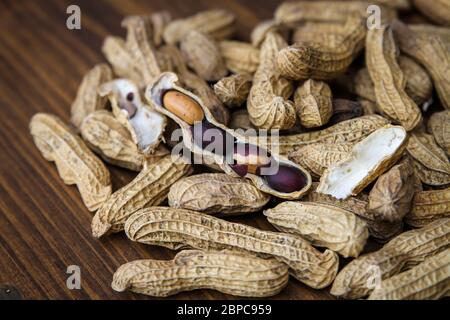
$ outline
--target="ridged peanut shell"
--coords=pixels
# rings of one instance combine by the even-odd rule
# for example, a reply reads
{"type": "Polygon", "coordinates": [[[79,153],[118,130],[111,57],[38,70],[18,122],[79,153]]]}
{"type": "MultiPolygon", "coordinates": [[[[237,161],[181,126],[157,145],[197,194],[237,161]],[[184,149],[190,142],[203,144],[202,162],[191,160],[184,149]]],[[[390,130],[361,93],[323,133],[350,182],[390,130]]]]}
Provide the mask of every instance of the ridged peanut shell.
{"type": "Polygon", "coordinates": [[[98,64],[86,73],[78,89],[76,97],[71,107],[71,123],[78,127],[79,127],[86,116],[97,110],[106,109],[107,99],[104,97],[99,96],[97,91],[100,85],[111,80],[112,78],[112,69],[106,64],[98,64]]]}
{"type": "Polygon", "coordinates": [[[94,211],[100,207],[110,195],[112,191],[110,175],[108,170],[100,159],[92,153],[79,136],[72,132],[68,126],[60,119],[56,116],[43,113],[38,113],[33,116],[29,125],[30,132],[37,147],[45,159],[49,161],[55,162],[59,174],[65,184],[76,184],[82,199],[89,211],[94,211]]]}
{"type": "Polygon", "coordinates": [[[434,138],[437,143],[446,153],[449,158],[450,156],[450,110],[445,111],[436,112],[431,115],[428,122],[428,132],[432,134],[434,138]]]}
{"type": "Polygon", "coordinates": [[[326,124],[333,114],[332,99],[332,93],[330,87],[324,82],[310,79],[306,81],[296,89],[294,96],[294,102],[301,125],[307,128],[319,127],[326,124]]]}
{"type": "Polygon", "coordinates": [[[371,300],[436,300],[449,295],[450,289],[450,248],[438,254],[430,257],[415,267],[409,270],[382,281],[380,285],[372,292],[368,299],[371,300]]]}
{"type": "Polygon", "coordinates": [[[338,253],[345,257],[357,257],[363,249],[369,234],[365,222],[361,219],[351,212],[337,207],[310,202],[300,202],[286,201],[271,209],[265,210],[264,213],[270,223],[280,230],[284,232],[295,234],[306,239],[316,246],[325,247],[338,253]]]}
{"type": "Polygon", "coordinates": [[[398,52],[391,28],[385,26],[380,29],[369,29],[366,40],[366,63],[371,78],[374,85],[375,97],[377,105],[383,113],[392,119],[395,123],[400,124],[408,131],[413,130],[422,120],[421,111],[412,99],[405,93],[406,79],[396,60],[398,52]]]}
{"type": "Polygon", "coordinates": [[[244,74],[237,74],[226,77],[219,80],[214,86],[214,92],[218,97],[227,107],[232,108],[239,107],[244,104],[247,99],[252,83],[252,77],[248,74],[242,73],[244,74]]]}
{"type": "Polygon", "coordinates": [[[410,211],[413,196],[415,191],[414,184],[414,171],[410,161],[406,160],[394,166],[388,171],[378,178],[369,195],[368,207],[366,207],[375,220],[379,220],[392,222],[401,221],[406,214],[410,211]]]}
{"type": "Polygon", "coordinates": [[[130,183],[113,193],[103,204],[97,212],[92,221],[92,232],[93,236],[98,238],[106,234],[119,232],[123,229],[126,219],[135,212],[142,208],[157,205],[163,202],[166,198],[169,192],[171,185],[184,176],[190,174],[192,169],[191,165],[186,163],[183,158],[179,157],[174,159],[171,155],[167,155],[159,161],[146,166],[130,183]]]}
{"type": "Polygon", "coordinates": [[[210,10],[202,11],[186,18],[182,19],[174,20],[167,25],[162,36],[167,44],[175,44],[183,39],[188,32],[192,30],[196,30],[210,35],[216,40],[222,40],[228,38],[234,33],[236,16],[232,13],[228,11],[220,9],[214,9],[210,10]]]}
{"type": "Polygon", "coordinates": [[[168,199],[170,207],[186,209],[213,214],[219,216],[230,216],[259,211],[270,199],[270,195],[265,194],[256,188],[252,183],[245,179],[233,177],[222,173],[205,173],[183,178],[173,184],[168,195],[168,199]]]}
{"type": "Polygon", "coordinates": [[[412,204],[411,211],[406,215],[405,220],[408,225],[415,227],[422,227],[438,219],[450,217],[450,188],[422,191],[415,193],[412,204]]]}
{"type": "Polygon", "coordinates": [[[217,81],[226,76],[228,72],[217,43],[208,35],[193,29],[182,39],[180,46],[182,52],[189,66],[202,78],[207,81],[217,81]]]}
{"type": "Polygon", "coordinates": [[[327,249],[322,253],[311,246],[308,242],[297,236],[276,232],[264,231],[242,224],[234,223],[193,211],[163,207],[151,207],[139,211],[132,215],[126,222],[125,231],[130,240],[146,244],[163,246],[175,250],[183,248],[193,248],[205,250],[216,250],[229,249],[256,254],[263,257],[273,257],[289,266],[291,274],[300,281],[313,288],[323,288],[329,285],[334,279],[338,266],[338,256],[333,252],[327,249]]]}
{"type": "Polygon", "coordinates": [[[439,253],[449,248],[450,242],[450,219],[447,218],[436,221],[423,228],[405,232],[399,235],[390,241],[379,250],[359,257],[351,262],[342,269],[337,276],[331,289],[331,294],[340,297],[350,299],[356,299],[364,297],[371,293],[376,286],[376,284],[401,272],[409,269],[422,262],[429,257],[439,253]]]}
{"type": "Polygon", "coordinates": [[[184,291],[189,291],[197,289],[212,289],[231,295],[249,297],[266,297],[276,295],[287,285],[289,276],[288,267],[274,259],[262,259],[251,255],[225,250],[214,252],[206,252],[198,250],[184,250],[177,254],[173,260],[138,260],[121,265],[113,276],[112,289],[121,292],[127,290],[152,296],[165,297],[184,291]]]}

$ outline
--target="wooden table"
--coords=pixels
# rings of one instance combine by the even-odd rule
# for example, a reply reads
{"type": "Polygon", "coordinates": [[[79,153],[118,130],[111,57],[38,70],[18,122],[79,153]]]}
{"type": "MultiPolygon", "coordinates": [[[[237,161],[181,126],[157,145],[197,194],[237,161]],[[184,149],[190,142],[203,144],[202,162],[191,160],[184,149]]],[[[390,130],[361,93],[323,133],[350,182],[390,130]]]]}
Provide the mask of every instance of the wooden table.
{"type": "MultiPolygon", "coordinates": [[[[123,233],[99,240],[92,238],[90,226],[92,215],[83,205],[76,187],[65,185],[58,175],[54,163],[45,161],[33,143],[27,126],[32,115],[38,112],[54,113],[68,122],[70,106],[82,77],[94,64],[104,61],[100,50],[104,37],[109,34],[125,35],[120,23],[124,15],[149,13],[166,8],[176,17],[182,17],[213,6],[229,9],[238,15],[238,38],[246,41],[252,28],[259,20],[270,18],[279,1],[247,1],[230,0],[212,1],[202,0],[176,1],[162,0],[124,1],[20,0],[1,0],[0,5],[0,164],[0,286],[7,284],[17,288],[25,299],[147,299],[145,296],[129,293],[115,293],[110,286],[114,271],[123,263],[141,258],[171,259],[175,252],[156,247],[142,245],[128,241],[123,233]],[[78,4],[82,10],[81,30],[67,30],[66,25],[66,8],[71,4],[78,4]],[[81,269],[81,290],[69,290],[65,284],[68,276],[66,272],[68,265],[78,265],[81,269]]],[[[333,297],[326,291],[312,290],[292,278],[288,287],[274,299],[329,299],[333,297]]],[[[176,295],[175,299],[233,299],[234,297],[210,290],[198,290],[176,295]]],[[[114,191],[132,179],[135,174],[109,165],[111,171],[114,191]]],[[[265,229],[272,229],[260,213],[235,220],[265,229]]]]}

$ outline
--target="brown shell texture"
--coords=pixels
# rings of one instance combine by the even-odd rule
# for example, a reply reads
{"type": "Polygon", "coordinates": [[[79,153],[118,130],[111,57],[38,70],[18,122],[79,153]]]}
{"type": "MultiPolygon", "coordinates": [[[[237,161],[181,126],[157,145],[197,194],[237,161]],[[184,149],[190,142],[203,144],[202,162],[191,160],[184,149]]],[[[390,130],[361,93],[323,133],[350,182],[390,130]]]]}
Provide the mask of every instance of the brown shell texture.
{"type": "Polygon", "coordinates": [[[289,79],[296,80],[303,80],[311,78],[317,80],[327,80],[332,79],[345,72],[364,46],[364,42],[366,34],[366,29],[365,20],[358,16],[351,16],[346,23],[345,30],[342,34],[330,34],[330,36],[334,36],[339,38],[339,40],[331,41],[328,46],[318,42],[300,42],[279,51],[276,58],[277,63],[277,67],[281,75],[289,79]]]}
{"type": "Polygon", "coordinates": [[[442,104],[446,109],[450,109],[450,78],[447,71],[450,69],[450,52],[449,48],[441,37],[437,34],[433,34],[413,31],[400,21],[394,21],[393,26],[394,34],[401,51],[421,64],[426,69],[433,80],[433,83],[442,104]]]}
{"type": "Polygon", "coordinates": [[[407,151],[415,161],[413,163],[416,172],[423,183],[431,185],[445,185],[450,183],[450,163],[445,152],[437,144],[432,136],[423,132],[418,131],[411,134],[407,146],[407,151]]]}
{"type": "Polygon", "coordinates": [[[216,250],[229,249],[256,254],[265,257],[273,257],[289,266],[291,275],[312,288],[323,288],[329,285],[334,279],[338,266],[338,256],[333,252],[327,249],[322,253],[311,246],[308,242],[297,236],[276,232],[264,231],[242,224],[234,223],[193,211],[163,207],[153,207],[139,210],[127,220],[125,227],[126,234],[131,240],[146,244],[163,246],[175,250],[183,248],[192,248],[208,250],[216,250]]]}
{"type": "Polygon", "coordinates": [[[198,289],[211,289],[235,296],[252,297],[268,297],[278,294],[287,285],[289,277],[288,268],[282,263],[274,259],[264,259],[243,253],[226,250],[215,252],[208,252],[197,250],[185,250],[178,253],[173,260],[136,260],[120,266],[113,276],[112,289],[121,292],[126,290],[157,297],[167,297],[180,292],[198,289]]]}
{"type": "Polygon", "coordinates": [[[325,82],[309,79],[297,88],[294,95],[294,102],[298,117],[302,126],[309,128],[319,127],[325,125],[329,120],[333,114],[332,97],[332,93],[330,87],[325,82]]]}
{"type": "Polygon", "coordinates": [[[434,138],[437,143],[446,153],[449,158],[450,156],[450,110],[445,110],[447,111],[436,112],[431,115],[428,122],[428,132],[432,134],[434,138]]]}
{"type": "Polygon", "coordinates": [[[196,14],[186,18],[171,21],[165,28],[163,34],[163,38],[167,44],[175,44],[183,39],[186,35],[186,34],[192,30],[196,30],[208,34],[216,40],[222,40],[230,37],[234,33],[236,17],[233,13],[222,9],[213,9],[211,10],[202,11],[196,14]]]}
{"type": "Polygon", "coordinates": [[[302,202],[286,201],[271,209],[265,210],[264,213],[270,223],[280,230],[284,232],[295,234],[308,240],[315,246],[325,247],[329,249],[337,252],[344,257],[357,257],[363,249],[367,240],[369,234],[365,222],[353,213],[335,206],[332,206],[310,202],[302,202]]]}
{"type": "Polygon", "coordinates": [[[341,143],[337,144],[327,143],[313,143],[301,147],[295,151],[288,154],[288,158],[294,162],[304,167],[317,177],[320,177],[327,168],[331,165],[339,162],[347,158],[351,153],[354,143],[341,143]]]}
{"type": "Polygon", "coordinates": [[[438,254],[430,257],[415,267],[409,270],[382,281],[380,285],[376,288],[368,298],[370,300],[436,300],[449,295],[450,289],[450,248],[438,254]]]}
{"type": "Polygon", "coordinates": [[[83,201],[89,211],[94,211],[100,207],[110,195],[112,191],[110,175],[108,170],[100,159],[92,153],[82,140],[74,133],[69,128],[63,121],[56,116],[43,113],[38,113],[33,116],[29,125],[30,132],[37,147],[47,161],[51,161],[55,162],[58,172],[65,184],[76,184],[81,195],[83,201]]]}
{"type": "Polygon", "coordinates": [[[123,229],[126,219],[135,212],[142,208],[150,206],[158,205],[165,200],[169,192],[171,185],[184,176],[190,174],[192,169],[181,157],[172,158],[172,155],[167,155],[160,160],[145,167],[130,183],[113,193],[97,212],[92,221],[92,232],[93,236],[98,238],[108,233],[112,233],[119,232],[123,229]]]}
{"type": "Polygon", "coordinates": [[[253,74],[257,69],[259,65],[260,61],[260,50],[248,43],[239,41],[231,40],[224,40],[219,43],[220,51],[225,61],[226,66],[231,72],[236,73],[246,73],[253,74]]]}
{"type": "Polygon", "coordinates": [[[79,127],[86,116],[97,110],[106,109],[107,98],[99,96],[97,92],[100,85],[111,80],[112,78],[112,69],[106,64],[98,64],[85,74],[77,92],[77,95],[71,107],[71,123],[77,127],[79,127]]]}
{"type": "Polygon", "coordinates": [[[297,150],[302,146],[317,143],[327,143],[331,144],[350,143],[357,143],[376,130],[390,123],[387,119],[378,115],[369,115],[341,122],[325,129],[291,135],[283,135],[279,137],[278,141],[268,141],[271,150],[277,151],[281,154],[286,155],[297,150]]]}
{"type": "Polygon", "coordinates": [[[379,177],[376,182],[369,195],[368,207],[367,208],[370,214],[377,220],[392,222],[401,221],[406,214],[410,211],[413,196],[415,191],[414,184],[414,171],[410,161],[404,160],[379,177]]]}
{"type": "Polygon", "coordinates": [[[384,114],[391,118],[394,122],[400,124],[408,131],[413,130],[422,120],[421,111],[412,99],[405,93],[406,79],[396,60],[398,52],[391,28],[386,26],[379,29],[374,28],[368,31],[366,42],[366,62],[369,73],[374,85],[375,96],[377,104],[384,114]]]}
{"type": "Polygon", "coordinates": [[[430,19],[435,23],[449,27],[450,27],[450,3],[446,0],[436,0],[432,1],[422,0],[411,0],[415,8],[430,19]]]}
{"type": "Polygon", "coordinates": [[[180,46],[182,52],[189,66],[202,78],[207,81],[216,81],[226,76],[228,72],[218,46],[214,39],[208,35],[193,29],[182,39],[180,46]]]}
{"type": "Polygon", "coordinates": [[[252,77],[248,74],[243,73],[233,75],[220,79],[214,86],[214,92],[218,97],[227,107],[232,108],[241,107],[247,99],[252,83],[252,77]]]}
{"type": "Polygon", "coordinates": [[[168,199],[170,207],[186,209],[222,216],[230,216],[259,211],[270,199],[270,195],[263,193],[258,189],[249,181],[243,178],[232,177],[223,173],[205,173],[183,178],[173,184],[168,195],[168,199]]]}
{"type": "Polygon", "coordinates": [[[353,299],[361,298],[370,294],[381,281],[409,269],[422,262],[426,259],[449,248],[450,244],[450,218],[444,218],[436,221],[422,228],[405,232],[399,235],[390,241],[381,249],[377,251],[363,255],[352,261],[341,270],[337,276],[331,289],[331,294],[339,297],[353,299]]]}
{"type": "Polygon", "coordinates": [[[255,131],[254,132],[256,135],[256,130],[254,126],[251,122],[249,116],[248,111],[244,109],[240,110],[238,110],[233,112],[231,115],[231,119],[229,124],[229,128],[232,129],[238,129],[247,130],[251,129],[255,131]]]}
{"type": "Polygon", "coordinates": [[[406,215],[405,220],[408,225],[415,227],[422,227],[438,219],[445,218],[450,218],[450,187],[445,189],[431,190],[417,192],[414,196],[412,206],[412,210],[406,215]]]}
{"type": "Polygon", "coordinates": [[[270,32],[266,37],[261,47],[260,60],[261,61],[253,79],[253,83],[248,98],[247,107],[252,123],[257,127],[261,129],[288,129],[294,126],[296,118],[296,114],[293,102],[287,99],[291,96],[293,90],[293,86],[291,82],[280,77],[275,71],[275,57],[278,51],[287,45],[284,39],[278,34],[270,32]]]}

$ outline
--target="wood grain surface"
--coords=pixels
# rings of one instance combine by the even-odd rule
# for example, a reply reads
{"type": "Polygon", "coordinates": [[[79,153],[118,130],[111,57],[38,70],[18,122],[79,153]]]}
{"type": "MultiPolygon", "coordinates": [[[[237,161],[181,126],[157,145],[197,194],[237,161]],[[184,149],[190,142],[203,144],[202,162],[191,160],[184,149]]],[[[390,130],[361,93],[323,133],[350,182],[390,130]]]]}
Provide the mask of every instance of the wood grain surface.
{"type": "MultiPolygon", "coordinates": [[[[131,1],[113,0],[80,1],[70,0],[1,0],[0,5],[0,170],[0,286],[10,285],[18,289],[25,299],[148,299],[144,296],[130,293],[115,293],[110,286],[114,271],[122,264],[132,260],[145,258],[170,259],[176,253],[169,250],[130,242],[123,233],[97,240],[92,237],[90,226],[92,215],[83,205],[76,187],[65,185],[58,175],[55,165],[45,160],[34,145],[28,130],[29,119],[37,112],[47,112],[55,114],[68,122],[70,106],[82,77],[94,64],[104,61],[100,50],[104,37],[109,34],[124,35],[124,31],[120,26],[121,19],[127,14],[144,14],[163,9],[170,10],[174,17],[182,17],[201,10],[215,7],[226,8],[236,13],[238,17],[238,39],[248,40],[249,32],[258,21],[271,17],[279,1],[195,0],[184,1],[154,0],[131,1]],[[82,14],[81,21],[82,29],[70,31],[66,27],[66,8],[71,4],[79,4],[82,14]],[[78,265],[81,269],[81,290],[69,290],[66,286],[67,277],[66,270],[69,265],[78,265]]],[[[287,288],[273,299],[332,299],[327,290],[312,290],[292,278],[287,288]]],[[[198,290],[176,295],[175,299],[234,299],[234,297],[210,290],[198,290]]],[[[111,172],[114,191],[124,185],[134,177],[134,173],[108,166],[111,172]]],[[[232,220],[250,224],[259,228],[273,230],[260,213],[232,220]]]]}

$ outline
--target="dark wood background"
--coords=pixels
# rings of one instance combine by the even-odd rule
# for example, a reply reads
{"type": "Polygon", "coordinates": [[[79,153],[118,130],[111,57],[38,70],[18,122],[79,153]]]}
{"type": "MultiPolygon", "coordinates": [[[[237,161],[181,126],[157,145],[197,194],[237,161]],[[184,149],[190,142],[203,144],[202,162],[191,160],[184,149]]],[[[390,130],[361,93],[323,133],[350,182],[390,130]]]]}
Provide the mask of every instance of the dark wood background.
{"type": "MultiPolygon", "coordinates": [[[[120,22],[124,15],[149,13],[162,9],[170,10],[174,17],[182,17],[204,9],[219,7],[229,9],[238,15],[238,39],[248,40],[249,32],[258,21],[271,17],[279,1],[193,0],[97,1],[54,0],[1,0],[0,5],[0,168],[0,285],[10,285],[17,288],[25,299],[144,299],[148,297],[130,293],[115,293],[110,286],[114,271],[123,263],[141,258],[170,259],[175,255],[170,250],[131,243],[122,233],[99,240],[92,238],[90,226],[92,215],[83,205],[76,187],[65,185],[58,175],[54,164],[44,160],[33,143],[28,130],[29,119],[37,112],[47,112],[55,114],[68,122],[70,106],[82,77],[94,64],[104,61],[100,50],[104,37],[109,34],[124,35],[120,22]],[[82,29],[71,31],[66,28],[66,8],[71,4],[78,4],[82,12],[82,29]],[[66,286],[66,270],[68,265],[78,265],[81,269],[81,290],[69,290],[66,286]]],[[[288,287],[274,299],[332,299],[327,290],[312,290],[292,278],[288,287]]],[[[233,299],[234,297],[210,290],[198,290],[176,295],[176,299],[233,299]]],[[[114,191],[132,179],[135,174],[110,166],[114,191]]],[[[272,229],[260,214],[240,218],[235,220],[265,229],[272,229]]]]}

